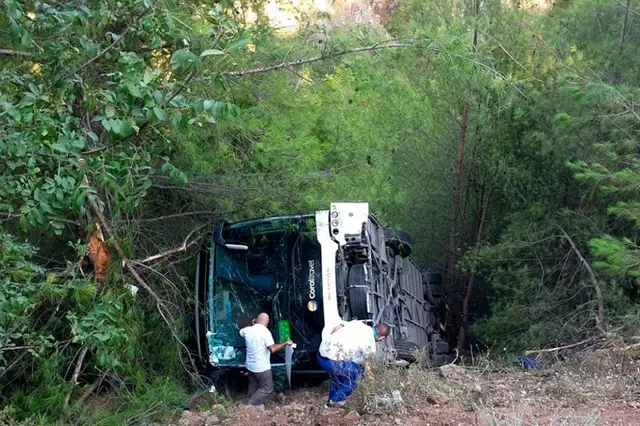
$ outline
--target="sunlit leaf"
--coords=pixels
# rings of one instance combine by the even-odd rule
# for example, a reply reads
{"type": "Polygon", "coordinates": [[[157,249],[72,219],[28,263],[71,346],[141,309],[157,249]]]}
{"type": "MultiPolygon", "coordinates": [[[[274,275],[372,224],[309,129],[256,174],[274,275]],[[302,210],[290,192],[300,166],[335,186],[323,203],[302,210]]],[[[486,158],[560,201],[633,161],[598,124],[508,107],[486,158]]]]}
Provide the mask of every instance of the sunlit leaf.
{"type": "Polygon", "coordinates": [[[224,51],[216,49],[210,49],[203,51],[200,55],[200,57],[203,57],[217,55],[224,55],[224,51]]]}

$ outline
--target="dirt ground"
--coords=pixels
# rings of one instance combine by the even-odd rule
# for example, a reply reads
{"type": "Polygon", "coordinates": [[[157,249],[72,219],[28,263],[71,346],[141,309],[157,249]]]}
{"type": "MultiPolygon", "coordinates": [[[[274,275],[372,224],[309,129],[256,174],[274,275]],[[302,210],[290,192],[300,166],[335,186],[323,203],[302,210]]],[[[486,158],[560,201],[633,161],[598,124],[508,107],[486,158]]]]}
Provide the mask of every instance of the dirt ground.
{"type": "Polygon", "coordinates": [[[501,426],[553,425],[562,426],[612,425],[640,426],[640,358],[637,354],[596,351],[574,357],[570,360],[547,360],[540,371],[527,372],[517,367],[496,366],[489,363],[472,367],[449,366],[431,371],[413,368],[399,372],[377,371],[375,380],[362,384],[345,409],[325,408],[327,394],[324,386],[287,391],[273,396],[264,407],[253,407],[208,403],[200,403],[200,407],[184,413],[177,423],[182,426],[285,426],[407,425],[456,426],[460,425],[501,426]],[[381,397],[389,396],[392,389],[400,392],[403,402],[392,406],[378,403],[381,397]]]}

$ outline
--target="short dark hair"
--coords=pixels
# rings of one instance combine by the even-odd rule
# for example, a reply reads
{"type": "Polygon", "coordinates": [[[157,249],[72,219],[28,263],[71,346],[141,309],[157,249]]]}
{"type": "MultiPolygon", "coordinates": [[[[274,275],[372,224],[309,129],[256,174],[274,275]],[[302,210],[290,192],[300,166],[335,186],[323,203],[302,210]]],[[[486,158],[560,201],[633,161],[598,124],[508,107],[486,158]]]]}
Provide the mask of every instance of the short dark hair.
{"type": "Polygon", "coordinates": [[[378,337],[386,337],[390,334],[391,328],[389,325],[383,322],[379,322],[374,328],[376,329],[378,337]]]}

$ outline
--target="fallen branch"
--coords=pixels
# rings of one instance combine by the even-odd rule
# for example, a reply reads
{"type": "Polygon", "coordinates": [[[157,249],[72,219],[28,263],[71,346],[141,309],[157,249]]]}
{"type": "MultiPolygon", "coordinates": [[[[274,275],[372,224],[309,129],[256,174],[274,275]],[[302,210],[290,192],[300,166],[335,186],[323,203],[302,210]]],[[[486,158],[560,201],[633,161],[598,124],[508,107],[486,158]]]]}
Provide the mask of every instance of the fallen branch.
{"type": "Polygon", "coordinates": [[[6,367],[2,370],[0,372],[0,379],[10,371],[25,357],[28,352],[24,351],[6,367]]]}
{"type": "Polygon", "coordinates": [[[0,55],[10,55],[25,56],[29,57],[30,56],[34,56],[30,53],[22,51],[18,51],[9,49],[0,49],[0,55]]]}
{"type": "Polygon", "coordinates": [[[579,342],[563,346],[551,348],[525,351],[523,354],[526,356],[532,355],[533,354],[550,353],[558,352],[563,350],[575,348],[584,345],[588,343],[594,342],[601,338],[601,336],[596,336],[583,340],[579,342]]]}
{"type": "Polygon", "coordinates": [[[399,48],[412,46],[412,44],[400,43],[387,44],[379,43],[374,45],[347,50],[341,51],[325,56],[320,56],[288,62],[284,62],[275,65],[246,70],[222,72],[221,75],[228,76],[240,77],[248,75],[264,73],[276,70],[312,63],[337,57],[349,54],[378,50],[386,48],[399,48]]]}
{"type": "Polygon", "coordinates": [[[203,211],[196,211],[180,213],[151,218],[146,218],[136,219],[136,222],[141,223],[146,223],[162,221],[172,219],[179,218],[187,216],[214,215],[217,213],[209,209],[203,211]]]}
{"type": "Polygon", "coordinates": [[[193,230],[187,235],[185,239],[181,245],[172,249],[141,259],[133,261],[131,262],[143,264],[150,262],[169,256],[179,253],[184,252],[189,248],[198,242],[201,237],[192,241],[189,241],[195,233],[203,228],[208,225],[201,225],[193,230]]]}
{"type": "Polygon", "coordinates": [[[604,305],[602,293],[600,286],[594,271],[578,249],[576,245],[569,235],[560,226],[559,228],[567,241],[568,241],[576,255],[578,256],[580,263],[584,266],[588,273],[595,289],[597,304],[596,325],[599,331],[606,334],[604,327],[604,305]]]}
{"type": "MultiPolygon", "coordinates": [[[[84,360],[89,349],[89,345],[83,345],[80,351],[79,355],[74,371],[71,381],[72,386],[77,386],[78,384],[79,377],[81,373],[84,360]]],[[[67,407],[73,390],[70,390],[67,394],[64,401],[64,406],[67,407]]]]}
{"type": "MultiPolygon", "coordinates": [[[[97,196],[89,200],[90,208],[97,218],[101,226],[112,239],[112,244],[120,258],[123,266],[140,286],[155,300],[158,311],[169,328],[172,336],[180,346],[185,350],[190,361],[191,366],[194,372],[198,371],[197,367],[191,353],[187,347],[178,336],[175,331],[172,324],[174,320],[170,312],[166,307],[162,300],[144,280],[133,266],[133,262],[128,259],[118,241],[117,236],[99,207],[97,196]]],[[[86,174],[83,179],[85,185],[89,186],[89,182],[86,174]]]]}
{"type": "Polygon", "coordinates": [[[14,347],[8,347],[0,348],[0,354],[1,352],[18,350],[29,349],[33,349],[37,347],[35,346],[16,346],[14,347]]]}
{"type": "Polygon", "coordinates": [[[640,343],[635,343],[637,344],[634,344],[622,347],[616,347],[612,348],[612,351],[618,352],[619,351],[624,351],[640,348],[640,343]]]}
{"type": "Polygon", "coordinates": [[[76,407],[81,405],[100,385],[106,376],[106,373],[101,373],[100,375],[91,385],[80,397],[74,404],[76,407]]]}
{"type": "MultiPolygon", "coordinates": [[[[57,222],[64,223],[75,226],[79,226],[81,224],[77,221],[71,220],[63,218],[57,217],[51,217],[52,221],[57,222]]],[[[2,212],[1,214],[0,212],[0,217],[4,217],[8,219],[18,219],[22,216],[21,215],[9,213],[6,213],[2,212]]]]}

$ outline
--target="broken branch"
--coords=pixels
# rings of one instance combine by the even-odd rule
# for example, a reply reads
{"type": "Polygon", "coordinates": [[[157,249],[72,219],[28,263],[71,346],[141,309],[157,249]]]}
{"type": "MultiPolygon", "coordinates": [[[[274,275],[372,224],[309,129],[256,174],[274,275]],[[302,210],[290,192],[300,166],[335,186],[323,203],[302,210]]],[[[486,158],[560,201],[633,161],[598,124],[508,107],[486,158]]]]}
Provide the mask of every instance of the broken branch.
{"type": "Polygon", "coordinates": [[[575,243],[569,235],[560,226],[559,228],[565,238],[569,243],[572,249],[578,257],[580,262],[586,269],[594,287],[596,295],[597,303],[596,325],[599,331],[606,333],[604,326],[604,305],[602,293],[600,286],[594,271],[578,249],[575,243]]]}
{"type": "MultiPolygon", "coordinates": [[[[193,79],[197,75],[197,70],[193,69],[186,78],[184,82],[171,94],[165,103],[166,106],[171,103],[175,97],[177,97],[184,89],[193,79]]],[[[219,42],[222,37],[226,32],[223,28],[218,34],[216,38],[212,44],[212,48],[216,48],[219,42]]]]}
{"type": "MultiPolygon", "coordinates": [[[[98,221],[102,227],[112,239],[113,246],[120,258],[123,266],[140,286],[156,301],[156,305],[159,313],[169,328],[172,336],[181,348],[185,350],[190,361],[191,366],[194,372],[198,370],[194,360],[188,348],[177,335],[172,324],[173,318],[170,311],[166,307],[162,300],[144,280],[133,266],[133,262],[126,257],[123,250],[118,241],[117,236],[99,207],[96,197],[89,200],[90,207],[92,211],[98,219],[98,221]]],[[[89,186],[89,182],[86,174],[83,180],[85,185],[89,186]]]]}
{"type": "Polygon", "coordinates": [[[106,376],[106,373],[101,373],[100,375],[91,385],[81,396],[74,404],[76,407],[81,405],[100,385],[106,376]]]}
{"type": "MultiPolygon", "coordinates": [[[[75,367],[71,382],[73,386],[77,386],[78,384],[79,377],[81,373],[84,360],[89,349],[89,346],[85,344],[82,347],[79,354],[78,360],[75,367]]],[[[67,407],[72,393],[71,389],[67,394],[64,401],[64,406],[67,407]]]]}
{"type": "Polygon", "coordinates": [[[412,44],[400,43],[387,44],[379,43],[374,45],[347,50],[342,51],[326,56],[320,56],[288,62],[284,62],[275,65],[246,70],[222,72],[221,75],[228,76],[240,77],[248,75],[264,73],[276,70],[312,63],[345,55],[355,53],[378,50],[386,48],[399,48],[412,46],[412,44]]]}
{"type": "Polygon", "coordinates": [[[524,351],[524,355],[526,356],[534,354],[551,353],[574,348],[581,346],[585,344],[593,342],[599,339],[599,337],[593,337],[573,344],[557,347],[544,349],[524,351]]]}
{"type": "Polygon", "coordinates": [[[8,55],[27,56],[34,56],[30,53],[22,51],[18,51],[9,49],[0,49],[0,55],[8,55]]]}
{"type": "Polygon", "coordinates": [[[212,215],[216,214],[216,212],[209,210],[202,211],[196,211],[180,213],[162,216],[150,218],[135,219],[139,223],[145,223],[154,222],[189,216],[212,215]]]}
{"type": "Polygon", "coordinates": [[[100,52],[95,56],[91,58],[81,65],[76,71],[77,73],[98,59],[103,56],[125,37],[132,27],[128,27],[123,33],[106,48],[100,52]]]}
{"type": "Polygon", "coordinates": [[[113,48],[114,48],[116,44],[124,39],[124,38],[134,26],[138,24],[140,20],[152,10],[155,3],[155,0],[154,0],[152,4],[136,17],[133,24],[126,28],[124,32],[107,47],[96,55],[88,60],[84,63],[75,71],[76,73],[80,71],[104,55],[113,48]]]}
{"type": "Polygon", "coordinates": [[[179,253],[184,252],[193,245],[197,243],[201,236],[193,241],[189,241],[193,235],[198,231],[205,227],[207,225],[201,225],[189,233],[181,245],[172,249],[141,259],[133,261],[133,262],[142,264],[150,262],[169,256],[179,253]]]}

